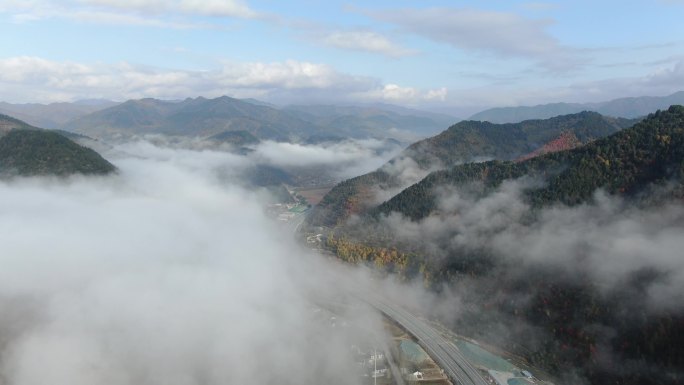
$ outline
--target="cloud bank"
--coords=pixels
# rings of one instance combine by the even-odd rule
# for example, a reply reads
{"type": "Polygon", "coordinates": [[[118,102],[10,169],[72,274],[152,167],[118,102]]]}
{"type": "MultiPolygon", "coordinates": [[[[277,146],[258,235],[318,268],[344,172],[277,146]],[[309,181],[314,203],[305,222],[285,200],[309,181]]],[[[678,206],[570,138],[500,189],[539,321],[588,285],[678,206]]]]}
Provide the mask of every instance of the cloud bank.
{"type": "Polygon", "coordinates": [[[402,147],[394,143],[389,143],[373,139],[365,140],[350,140],[328,144],[308,145],[267,141],[260,144],[254,148],[254,152],[250,154],[250,158],[257,162],[285,168],[313,168],[324,167],[326,173],[344,179],[363,174],[375,170],[401,151],[402,147]]]}
{"type": "Polygon", "coordinates": [[[256,98],[282,104],[294,103],[371,102],[398,102],[410,104],[426,101],[444,99],[447,89],[424,90],[392,84],[383,84],[379,79],[343,73],[326,64],[292,60],[277,62],[224,62],[217,68],[205,71],[178,70],[138,66],[123,62],[115,64],[98,63],[92,64],[53,61],[37,57],[22,56],[0,59],[0,84],[3,90],[0,94],[0,99],[16,102],[37,102],[71,101],[79,99],[102,98],[116,100],[140,99],[150,97],[164,99],[182,99],[192,96],[216,97],[226,95],[241,98],[256,98]]]}
{"type": "Polygon", "coordinates": [[[531,216],[532,208],[524,199],[524,191],[537,185],[538,181],[523,179],[504,182],[499,189],[483,197],[477,185],[456,189],[444,189],[439,192],[439,213],[414,223],[395,213],[382,220],[397,240],[408,245],[418,245],[432,255],[442,259],[475,253],[491,254],[506,267],[516,270],[547,268],[557,271],[566,279],[592,282],[607,292],[620,287],[637,273],[648,270],[657,272],[659,278],[647,283],[648,302],[652,309],[681,308],[684,289],[684,262],[677,251],[684,248],[684,240],[680,235],[684,229],[684,208],[677,202],[660,207],[640,208],[599,191],[592,202],[574,207],[558,206],[543,209],[531,216]]]}
{"type": "MultiPolygon", "coordinates": [[[[2,245],[0,278],[0,373],[3,383],[17,385],[46,383],[59,384],[185,384],[192,383],[215,384],[254,382],[296,384],[332,383],[341,384],[356,383],[349,373],[348,341],[352,338],[345,330],[331,331],[330,325],[312,316],[311,293],[322,294],[339,285],[329,266],[295,246],[290,234],[265,217],[258,198],[215,171],[221,168],[240,169],[240,159],[229,154],[166,149],[139,143],[116,148],[119,175],[107,178],[56,180],[28,179],[0,183],[0,241],[2,245]]],[[[373,330],[376,318],[365,315],[364,326],[373,330]]]]}

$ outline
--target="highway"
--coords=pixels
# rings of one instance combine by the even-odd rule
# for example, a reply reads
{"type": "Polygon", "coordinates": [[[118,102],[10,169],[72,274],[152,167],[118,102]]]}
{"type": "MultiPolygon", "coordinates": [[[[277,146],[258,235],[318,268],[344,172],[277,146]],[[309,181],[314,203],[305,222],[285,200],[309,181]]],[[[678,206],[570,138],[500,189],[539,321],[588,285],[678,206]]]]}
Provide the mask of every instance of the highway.
{"type": "Polygon", "coordinates": [[[433,359],[445,372],[455,385],[490,385],[479,373],[467,360],[454,344],[447,340],[430,326],[420,319],[407,311],[399,307],[388,303],[377,298],[365,296],[361,298],[389,318],[393,320],[416,338],[420,344],[433,359]]]}
{"type": "MultiPolygon", "coordinates": [[[[454,385],[490,385],[467,360],[454,344],[449,341],[422,320],[399,306],[390,303],[369,293],[357,293],[355,296],[397,323],[409,333],[415,337],[419,343],[431,357],[445,372],[454,385]]],[[[293,234],[297,233],[306,216],[302,214],[291,223],[293,234]]]]}

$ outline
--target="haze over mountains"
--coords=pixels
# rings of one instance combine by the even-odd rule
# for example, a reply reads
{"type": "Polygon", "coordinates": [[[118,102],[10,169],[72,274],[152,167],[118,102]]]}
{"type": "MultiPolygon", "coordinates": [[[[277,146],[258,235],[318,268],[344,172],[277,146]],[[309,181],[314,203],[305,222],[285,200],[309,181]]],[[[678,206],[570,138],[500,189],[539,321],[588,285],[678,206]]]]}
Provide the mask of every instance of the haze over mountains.
{"type": "Polygon", "coordinates": [[[63,125],[62,128],[97,137],[122,137],[135,135],[154,134],[199,137],[218,139],[237,131],[240,140],[269,140],[303,142],[314,142],[352,138],[394,138],[402,140],[411,140],[438,131],[455,118],[442,115],[394,107],[289,106],[278,108],[251,100],[240,100],[225,96],[213,99],[199,98],[180,101],[164,101],[153,99],[132,100],[73,120],[63,125]]]}
{"type": "Polygon", "coordinates": [[[104,100],[85,100],[72,103],[63,102],[59,103],[43,104],[34,103],[26,104],[13,104],[5,102],[0,102],[0,113],[20,119],[34,126],[49,129],[55,129],[74,119],[117,104],[119,104],[115,102],[104,100]]]}
{"type": "MultiPolygon", "coordinates": [[[[9,116],[0,116],[0,171],[7,179],[0,182],[12,197],[16,189],[39,195],[43,176],[105,175],[101,178],[52,179],[45,185],[65,196],[62,201],[74,206],[71,186],[96,200],[85,204],[91,211],[113,213],[94,209],[104,195],[124,193],[125,199],[162,202],[190,199],[208,223],[222,223],[211,214],[216,203],[201,191],[212,191],[217,197],[241,201],[234,194],[253,194],[263,205],[294,204],[296,188],[320,188],[340,180],[307,215],[303,233],[320,238],[320,247],[345,262],[365,266],[379,274],[427,287],[446,306],[425,314],[479,341],[510,350],[569,384],[584,383],[661,384],[680,377],[683,309],[677,299],[684,287],[684,265],[674,255],[682,246],[684,183],[684,107],[676,106],[634,119],[612,117],[589,111],[504,124],[468,120],[452,124],[439,133],[402,148],[392,135],[423,136],[448,117],[390,106],[292,106],[277,108],[257,101],[223,98],[164,101],[153,99],[133,100],[78,117],[62,126],[77,132],[43,130],[9,116]],[[116,180],[106,179],[116,168],[93,150],[73,142],[100,144],[121,171],[116,180]],[[131,183],[141,191],[130,192],[118,183],[131,183]],[[145,170],[161,174],[150,183],[145,170]],[[195,145],[209,142],[230,145],[209,147],[195,145]],[[195,192],[192,181],[204,187],[195,192]],[[81,134],[99,138],[97,142],[81,134]]],[[[206,242],[203,234],[192,242],[206,242]]]]}
{"type": "Polygon", "coordinates": [[[684,385],[684,0],[627,1],[329,0],[0,0],[0,385],[684,385]]]}
{"type": "Polygon", "coordinates": [[[657,97],[646,96],[621,98],[609,101],[596,103],[556,103],[533,106],[507,107],[492,108],[473,115],[468,119],[472,120],[487,121],[494,123],[514,123],[531,119],[546,119],[555,116],[575,113],[583,111],[594,111],[608,116],[628,118],[635,118],[647,115],[658,109],[665,109],[672,105],[679,105],[684,104],[684,91],[680,91],[667,96],[657,97]]]}

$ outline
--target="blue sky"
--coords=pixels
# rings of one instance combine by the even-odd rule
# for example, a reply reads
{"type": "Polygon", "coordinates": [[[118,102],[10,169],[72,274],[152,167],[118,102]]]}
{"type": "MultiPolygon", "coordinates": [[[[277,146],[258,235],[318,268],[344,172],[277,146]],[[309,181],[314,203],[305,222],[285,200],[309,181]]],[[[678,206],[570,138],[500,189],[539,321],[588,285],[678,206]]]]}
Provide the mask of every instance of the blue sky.
{"type": "Polygon", "coordinates": [[[96,98],[120,100],[145,97],[172,99],[201,96],[252,97],[276,103],[391,103],[460,114],[491,106],[535,104],[560,101],[598,101],[627,96],[666,95],[684,88],[684,0],[620,1],[414,1],[402,0],[365,2],[343,1],[187,0],[0,0],[0,100],[15,102],[46,102],[96,98]]]}

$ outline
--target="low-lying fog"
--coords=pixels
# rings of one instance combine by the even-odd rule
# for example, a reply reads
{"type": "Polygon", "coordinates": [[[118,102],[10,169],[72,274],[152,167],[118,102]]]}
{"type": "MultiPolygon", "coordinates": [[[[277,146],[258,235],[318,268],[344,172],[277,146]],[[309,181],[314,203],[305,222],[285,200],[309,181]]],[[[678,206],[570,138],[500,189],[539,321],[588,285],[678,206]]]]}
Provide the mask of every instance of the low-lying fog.
{"type": "MultiPolygon", "coordinates": [[[[139,142],[114,147],[111,160],[119,169],[118,175],[103,178],[27,179],[0,182],[0,332],[0,384],[32,385],[277,383],[281,384],[356,383],[356,378],[349,374],[348,337],[330,332],[330,324],[314,319],[309,295],[332,292],[343,283],[333,266],[296,245],[291,230],[264,215],[263,197],[241,188],[234,176],[249,163],[246,158],[222,152],[170,149],[139,142]]],[[[371,314],[357,315],[367,328],[380,329],[377,317],[371,314]]]]}

